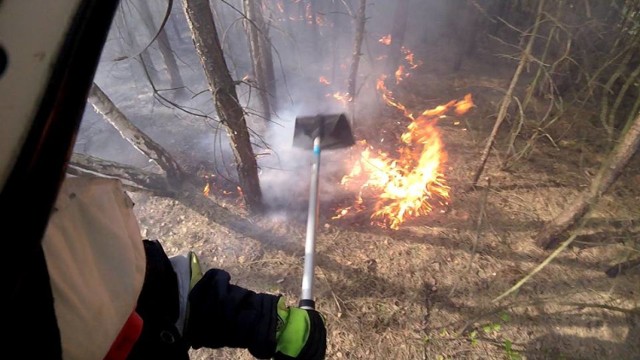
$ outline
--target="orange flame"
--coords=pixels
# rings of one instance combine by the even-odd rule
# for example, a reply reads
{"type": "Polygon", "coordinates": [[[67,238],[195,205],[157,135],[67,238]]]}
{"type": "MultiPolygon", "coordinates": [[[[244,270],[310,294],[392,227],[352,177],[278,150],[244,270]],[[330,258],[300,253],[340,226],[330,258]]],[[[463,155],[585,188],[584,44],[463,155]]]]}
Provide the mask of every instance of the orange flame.
{"type": "Polygon", "coordinates": [[[415,69],[423,63],[421,61],[417,61],[416,62],[414,53],[409,49],[403,46],[401,49],[402,53],[405,55],[405,59],[410,66],[411,69],[415,69]]]}
{"type": "Polygon", "coordinates": [[[243,205],[244,203],[244,194],[242,188],[239,186],[236,187],[236,188],[238,195],[237,204],[239,205],[243,205]]]}
{"type": "MultiPolygon", "coordinates": [[[[426,214],[432,210],[432,206],[429,201],[437,199],[445,203],[449,196],[449,188],[446,184],[440,168],[446,157],[440,137],[435,125],[435,121],[421,121],[419,127],[415,121],[402,136],[405,145],[397,150],[398,158],[367,146],[361,153],[360,159],[351,172],[342,181],[343,185],[347,187],[354,185],[359,188],[358,199],[372,195],[377,198],[371,218],[375,224],[397,230],[406,219],[426,214]]],[[[358,208],[355,206],[339,210],[340,217],[358,208]]]]}
{"type": "MultiPolygon", "coordinates": [[[[342,178],[341,185],[356,194],[353,204],[337,210],[332,219],[338,219],[372,207],[371,222],[376,225],[397,230],[406,220],[430,213],[437,204],[446,205],[450,197],[449,190],[443,171],[447,157],[437,124],[438,120],[451,112],[461,116],[474,107],[471,94],[467,94],[462,100],[452,100],[445,104],[414,114],[403,104],[396,99],[393,92],[386,87],[387,75],[382,75],[377,79],[376,88],[385,104],[398,110],[410,121],[400,137],[400,145],[391,153],[378,150],[363,140],[357,142],[353,149],[357,151],[356,159],[349,173],[342,178]]],[[[399,66],[394,75],[397,84],[410,75],[406,68],[414,69],[422,64],[407,47],[400,48],[407,63],[399,66]]],[[[381,44],[390,45],[392,41],[391,34],[378,39],[381,44]]],[[[337,99],[348,99],[348,95],[337,92],[332,96],[337,99]]]]}
{"type": "Polygon", "coordinates": [[[203,194],[206,196],[209,196],[210,191],[211,187],[210,189],[210,184],[207,182],[203,190],[203,194]]]}
{"type": "Polygon", "coordinates": [[[377,82],[377,89],[386,103],[402,112],[405,117],[411,121],[400,138],[402,143],[392,155],[375,149],[364,141],[358,142],[356,146],[360,151],[358,159],[348,175],[344,176],[341,182],[342,186],[356,191],[357,195],[354,205],[339,209],[333,218],[338,219],[366,208],[364,199],[375,199],[371,219],[373,224],[396,230],[408,219],[428,214],[436,203],[444,205],[448,202],[450,189],[447,185],[442,169],[447,157],[439,131],[436,126],[438,119],[452,110],[460,116],[473,107],[471,94],[466,95],[463,100],[449,102],[424,111],[416,118],[404,105],[394,99],[393,94],[385,85],[385,77],[381,76],[377,82]]]}
{"type": "Polygon", "coordinates": [[[324,85],[329,85],[332,83],[324,76],[320,76],[319,78],[319,82],[324,85]]]}
{"type": "Polygon", "coordinates": [[[396,83],[396,84],[400,84],[399,83],[410,75],[409,73],[405,72],[405,69],[403,65],[400,65],[396,71],[395,73],[396,83]]]}
{"type": "Polygon", "coordinates": [[[472,95],[471,94],[467,94],[464,98],[463,100],[459,101],[454,105],[455,107],[455,113],[459,115],[463,115],[464,114],[468,111],[475,106],[472,99],[472,95]]]}
{"type": "Polygon", "coordinates": [[[386,104],[399,110],[403,112],[404,116],[412,120],[413,120],[413,114],[409,112],[407,108],[402,104],[398,102],[394,99],[393,94],[385,85],[386,75],[382,75],[376,82],[376,88],[381,95],[386,104]]]}
{"type": "Polygon", "coordinates": [[[347,105],[351,100],[351,96],[346,92],[341,92],[339,91],[332,94],[327,94],[327,96],[330,96],[339,101],[342,105],[346,107],[347,105]]]}

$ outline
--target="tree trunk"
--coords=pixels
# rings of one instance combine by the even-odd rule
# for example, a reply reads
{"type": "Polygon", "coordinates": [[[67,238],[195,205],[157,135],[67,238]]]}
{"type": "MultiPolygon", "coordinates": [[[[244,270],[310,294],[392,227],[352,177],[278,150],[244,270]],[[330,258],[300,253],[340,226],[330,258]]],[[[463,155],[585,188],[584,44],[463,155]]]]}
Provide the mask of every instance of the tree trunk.
{"type": "Polygon", "coordinates": [[[332,23],[330,43],[332,58],[330,81],[333,84],[336,80],[336,71],[339,65],[340,52],[341,40],[341,34],[346,34],[342,28],[342,23],[341,18],[343,15],[339,13],[339,5],[337,2],[333,2],[332,14],[330,17],[332,23]]]}
{"type": "Polygon", "coordinates": [[[406,32],[409,12],[409,0],[398,0],[394,14],[392,29],[390,34],[391,36],[391,42],[389,46],[389,52],[386,73],[392,76],[398,67],[403,56],[402,49],[406,32]]]}
{"type": "Polygon", "coordinates": [[[225,11],[218,6],[220,0],[209,0],[210,7],[214,16],[214,22],[217,26],[217,30],[222,34],[222,38],[220,40],[223,50],[223,52],[226,58],[230,63],[230,72],[235,75],[236,79],[241,79],[246,73],[242,73],[244,65],[238,62],[240,56],[237,52],[238,47],[236,42],[238,38],[236,35],[235,24],[230,26],[227,21],[225,11]]]}
{"type": "Polygon", "coordinates": [[[71,158],[68,172],[77,175],[85,175],[87,174],[119,179],[123,181],[123,184],[136,188],[147,190],[159,195],[171,195],[171,190],[167,182],[167,178],[159,174],[148,172],[136,167],[118,163],[79,153],[74,153],[71,158]]]}
{"type": "Polygon", "coordinates": [[[225,125],[229,136],[234,154],[239,180],[247,210],[254,212],[262,211],[262,196],[258,177],[257,162],[252,148],[243,110],[239,103],[234,83],[231,77],[223,54],[211,11],[207,0],[183,0],[184,9],[196,49],[199,55],[221,123],[225,125]]]}
{"type": "Polygon", "coordinates": [[[135,148],[155,162],[166,172],[169,184],[175,187],[180,187],[185,177],[184,173],[178,164],[164,148],[144,133],[129,121],[127,117],[122,113],[102,90],[94,83],[90,90],[88,97],[88,101],[100,115],[120,132],[121,136],[135,147],[135,148]]]}
{"type": "Polygon", "coordinates": [[[268,121],[270,119],[272,104],[271,100],[275,98],[275,83],[270,44],[267,40],[268,36],[268,31],[262,13],[262,0],[243,0],[243,5],[246,18],[245,25],[249,40],[249,46],[252,62],[254,75],[257,82],[258,88],[263,109],[263,117],[268,121]]]}
{"type": "Polygon", "coordinates": [[[598,173],[591,183],[590,187],[586,190],[570,205],[543,228],[536,237],[536,242],[542,247],[546,249],[555,247],[559,242],[563,234],[574,226],[574,224],[584,216],[597,202],[600,197],[606,192],[619,176],[631,158],[637,151],[640,144],[640,115],[638,115],[626,131],[605,162],[602,164],[598,173]]]}
{"type": "Polygon", "coordinates": [[[355,20],[356,24],[356,30],[352,58],[349,75],[348,84],[348,98],[350,103],[350,107],[352,127],[354,126],[354,117],[355,113],[354,109],[356,92],[356,87],[359,64],[361,56],[362,42],[363,42],[366,18],[366,8],[367,0],[360,0],[359,6],[355,20]]]}
{"type": "Polygon", "coordinates": [[[265,60],[265,73],[267,82],[266,86],[271,102],[270,101],[271,110],[275,112],[278,110],[277,85],[276,81],[272,50],[272,43],[269,34],[270,24],[264,20],[264,16],[262,16],[262,6],[259,11],[263,24],[263,30],[260,43],[261,54],[265,60]]]}
{"type": "Polygon", "coordinates": [[[538,29],[543,17],[544,0],[540,0],[538,8],[536,23],[535,24],[531,34],[529,34],[529,39],[525,49],[522,52],[519,64],[515,71],[508,89],[507,92],[503,98],[493,129],[482,153],[480,163],[472,179],[472,187],[476,186],[478,181],[484,170],[487,161],[496,138],[499,129],[506,116],[509,105],[510,105],[515,87],[525,66],[529,61],[534,42],[536,38],[538,29]]]}
{"type": "Polygon", "coordinates": [[[167,70],[169,76],[170,84],[170,88],[175,90],[184,88],[184,83],[182,79],[176,59],[175,55],[171,47],[169,39],[166,32],[164,27],[160,32],[158,36],[158,41],[159,49],[164,60],[167,70]]]}

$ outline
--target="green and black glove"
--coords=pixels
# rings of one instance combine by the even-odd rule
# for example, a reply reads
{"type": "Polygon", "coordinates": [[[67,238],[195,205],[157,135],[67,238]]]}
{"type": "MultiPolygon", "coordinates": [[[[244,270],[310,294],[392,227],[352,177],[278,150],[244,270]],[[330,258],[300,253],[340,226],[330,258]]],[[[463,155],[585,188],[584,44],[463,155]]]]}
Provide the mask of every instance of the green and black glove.
{"type": "Polygon", "coordinates": [[[277,310],[279,319],[279,324],[277,332],[277,343],[275,360],[289,360],[293,359],[304,360],[324,360],[326,351],[326,330],[323,319],[319,312],[312,310],[307,310],[295,307],[286,307],[283,297],[278,300],[277,310]]]}

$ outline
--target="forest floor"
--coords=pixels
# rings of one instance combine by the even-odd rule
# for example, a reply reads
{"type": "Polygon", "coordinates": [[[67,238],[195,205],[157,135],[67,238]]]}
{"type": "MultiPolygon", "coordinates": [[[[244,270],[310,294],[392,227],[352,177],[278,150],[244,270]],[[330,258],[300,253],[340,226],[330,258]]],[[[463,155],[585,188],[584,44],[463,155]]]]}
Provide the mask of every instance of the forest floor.
{"type": "MultiPolygon", "coordinates": [[[[457,124],[444,118],[439,125],[448,156],[445,173],[452,194],[448,207],[407,222],[397,230],[387,230],[368,224],[367,213],[332,221],[333,204],[322,205],[317,247],[316,289],[317,307],[325,316],[328,330],[328,359],[640,359],[640,268],[614,278],[607,277],[604,270],[639,253],[640,245],[640,161],[637,157],[599,204],[574,243],[512,295],[499,302],[492,301],[539,265],[552,252],[541,250],[531,239],[545,222],[553,218],[586,187],[606,153],[601,150],[602,132],[585,122],[572,120],[585,115],[583,109],[567,111],[567,118],[548,131],[555,144],[545,138],[539,139],[531,155],[515,163],[509,171],[500,171],[501,148],[511,124],[507,123],[498,143],[498,153],[491,156],[479,188],[466,191],[495,118],[497,108],[515,65],[505,66],[503,74],[496,74],[495,64],[486,61],[484,69],[470,64],[454,77],[434,66],[417,72],[398,89],[395,95],[413,109],[426,109],[472,92],[477,106],[457,124]],[[486,213],[478,226],[481,209],[486,213]]],[[[222,268],[231,273],[233,283],[259,291],[284,294],[292,306],[297,302],[301,283],[305,230],[305,217],[285,215],[246,218],[233,202],[202,212],[181,201],[132,192],[144,237],[161,240],[170,256],[190,250],[197,252],[204,268],[222,268]]],[[[192,350],[192,359],[252,359],[247,351],[234,349],[208,350],[192,350]]],[[[380,118],[402,117],[390,110],[380,113],[380,118]]]]}

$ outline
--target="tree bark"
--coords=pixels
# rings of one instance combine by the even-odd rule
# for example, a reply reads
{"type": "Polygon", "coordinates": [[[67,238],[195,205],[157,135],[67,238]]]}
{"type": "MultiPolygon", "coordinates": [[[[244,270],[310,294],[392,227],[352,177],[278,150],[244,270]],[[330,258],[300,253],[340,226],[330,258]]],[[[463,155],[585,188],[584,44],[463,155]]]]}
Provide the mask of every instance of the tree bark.
{"type": "Polygon", "coordinates": [[[90,174],[105,177],[121,179],[125,185],[150,191],[156,194],[166,196],[172,195],[172,191],[165,176],[158,174],[145,171],[139,168],[102,159],[88,155],[78,153],[74,153],[71,158],[70,163],[70,173],[77,175],[90,174]]]}
{"type": "Polygon", "coordinates": [[[170,42],[166,32],[166,27],[160,31],[158,37],[158,41],[159,49],[164,60],[170,82],[170,88],[175,90],[180,89],[184,87],[184,83],[182,79],[176,59],[175,55],[172,50],[170,42]]]}
{"type": "Polygon", "coordinates": [[[168,152],[161,146],[130,122],[126,116],[120,111],[106,94],[94,83],[89,91],[88,101],[100,115],[120,132],[121,136],[135,147],[135,148],[155,162],[166,172],[169,184],[175,187],[180,187],[185,178],[185,175],[181,168],[168,152]]]}
{"type": "Polygon", "coordinates": [[[245,25],[249,40],[249,46],[253,68],[253,72],[257,82],[265,120],[270,120],[273,103],[272,100],[275,99],[275,79],[272,60],[270,43],[268,40],[268,30],[262,14],[262,0],[243,0],[243,5],[246,18],[245,25]]]}
{"type": "Polygon", "coordinates": [[[227,19],[227,14],[225,14],[225,8],[219,8],[219,0],[209,0],[209,4],[214,16],[214,22],[216,25],[218,30],[222,36],[220,40],[224,55],[229,62],[230,72],[234,75],[236,79],[241,79],[246,73],[243,74],[243,64],[237,62],[242,57],[237,53],[238,46],[237,42],[239,38],[236,34],[235,25],[229,26],[227,19]]]}
{"type": "Polygon", "coordinates": [[[537,18],[531,34],[529,34],[529,39],[525,49],[522,53],[519,64],[515,71],[508,89],[507,92],[503,98],[494,126],[481,156],[480,163],[472,179],[472,187],[476,186],[478,181],[484,170],[487,161],[496,138],[499,129],[506,116],[510,104],[512,99],[513,93],[518,82],[521,74],[524,69],[525,65],[529,62],[531,53],[543,15],[544,0],[540,0],[538,7],[537,18]]]}
{"type": "Polygon", "coordinates": [[[199,55],[221,123],[225,125],[234,154],[240,184],[247,209],[251,212],[258,212],[262,210],[262,196],[258,177],[257,162],[252,148],[243,110],[239,103],[234,82],[230,75],[221,47],[213,16],[207,0],[183,0],[183,6],[192,35],[196,50],[199,55]]]}
{"type": "Polygon", "coordinates": [[[356,17],[354,20],[356,24],[356,30],[351,64],[350,67],[348,83],[348,93],[351,110],[351,121],[353,126],[355,121],[354,117],[355,113],[354,108],[356,92],[356,87],[359,64],[361,56],[362,42],[363,42],[366,19],[366,8],[367,0],[360,0],[359,6],[356,17]]]}
{"type": "Polygon", "coordinates": [[[596,176],[592,181],[590,187],[585,191],[570,205],[559,214],[540,231],[536,237],[536,241],[542,248],[549,249],[555,247],[560,241],[562,235],[573,227],[575,223],[591,210],[598,200],[611,186],[619,176],[631,158],[637,151],[640,144],[640,115],[638,115],[628,128],[605,162],[601,166],[600,170],[596,176]]]}

